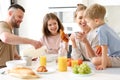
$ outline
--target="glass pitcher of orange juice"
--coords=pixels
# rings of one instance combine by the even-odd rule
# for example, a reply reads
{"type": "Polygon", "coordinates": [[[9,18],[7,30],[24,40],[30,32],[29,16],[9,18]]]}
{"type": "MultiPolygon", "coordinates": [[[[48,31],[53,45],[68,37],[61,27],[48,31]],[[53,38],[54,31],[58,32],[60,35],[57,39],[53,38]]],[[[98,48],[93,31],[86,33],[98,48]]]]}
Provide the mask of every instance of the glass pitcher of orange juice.
{"type": "Polygon", "coordinates": [[[67,52],[65,48],[65,43],[61,43],[60,46],[60,48],[58,52],[58,70],[61,72],[67,71],[67,52]]]}

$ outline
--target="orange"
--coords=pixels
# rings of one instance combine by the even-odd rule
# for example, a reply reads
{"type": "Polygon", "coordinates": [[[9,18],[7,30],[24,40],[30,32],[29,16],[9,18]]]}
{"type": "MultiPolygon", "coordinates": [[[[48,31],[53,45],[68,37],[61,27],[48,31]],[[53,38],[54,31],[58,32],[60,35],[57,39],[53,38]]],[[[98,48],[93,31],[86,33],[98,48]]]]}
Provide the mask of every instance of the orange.
{"type": "Polygon", "coordinates": [[[95,54],[96,53],[98,55],[102,54],[102,50],[101,46],[97,45],[99,46],[96,46],[95,54]]]}
{"type": "Polygon", "coordinates": [[[67,58],[67,66],[71,67],[71,63],[72,59],[71,58],[67,58]]]}
{"type": "Polygon", "coordinates": [[[78,59],[78,65],[82,64],[83,61],[80,59],[78,59]]]}
{"type": "Polygon", "coordinates": [[[67,66],[71,67],[71,61],[68,61],[67,64],[67,66]]]}

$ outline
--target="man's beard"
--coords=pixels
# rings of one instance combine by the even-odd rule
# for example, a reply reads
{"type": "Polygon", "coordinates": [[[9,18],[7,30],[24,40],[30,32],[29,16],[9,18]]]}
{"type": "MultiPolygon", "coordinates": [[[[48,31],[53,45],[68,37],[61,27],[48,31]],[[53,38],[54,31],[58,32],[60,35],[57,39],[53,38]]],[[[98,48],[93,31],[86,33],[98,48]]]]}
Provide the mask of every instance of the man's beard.
{"type": "Polygon", "coordinates": [[[15,20],[13,21],[12,22],[12,27],[17,28],[19,28],[19,26],[15,20]]]}
{"type": "Polygon", "coordinates": [[[12,23],[12,26],[15,28],[19,28],[19,25],[15,24],[17,23],[12,23]]]}
{"type": "Polygon", "coordinates": [[[11,24],[12,22],[12,27],[15,28],[19,28],[19,26],[16,21],[15,17],[14,15],[12,20],[11,24]]]}

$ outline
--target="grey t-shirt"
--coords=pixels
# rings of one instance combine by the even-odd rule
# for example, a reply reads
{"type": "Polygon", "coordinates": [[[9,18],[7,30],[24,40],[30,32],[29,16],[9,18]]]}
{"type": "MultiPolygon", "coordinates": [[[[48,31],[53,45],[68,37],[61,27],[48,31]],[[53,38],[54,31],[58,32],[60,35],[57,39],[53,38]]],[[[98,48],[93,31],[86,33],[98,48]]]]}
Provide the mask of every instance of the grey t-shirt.
{"type": "MultiPolygon", "coordinates": [[[[84,60],[90,60],[90,59],[87,55],[87,54],[84,43],[83,43],[78,40],[76,40],[77,48],[72,48],[71,57],[74,59],[82,58],[80,59],[84,60]]],[[[96,29],[91,31],[87,34],[87,38],[93,50],[95,49],[95,48],[98,44],[98,37],[96,33],[96,29]]]]}

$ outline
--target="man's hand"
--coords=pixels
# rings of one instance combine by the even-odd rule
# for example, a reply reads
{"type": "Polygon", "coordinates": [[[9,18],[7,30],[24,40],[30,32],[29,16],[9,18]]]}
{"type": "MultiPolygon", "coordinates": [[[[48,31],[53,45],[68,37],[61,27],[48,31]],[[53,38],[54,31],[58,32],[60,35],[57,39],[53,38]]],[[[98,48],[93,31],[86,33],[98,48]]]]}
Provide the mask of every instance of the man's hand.
{"type": "Polygon", "coordinates": [[[32,45],[36,48],[34,49],[38,49],[38,48],[42,47],[43,44],[39,41],[33,41],[33,44],[32,45]]]}
{"type": "Polygon", "coordinates": [[[14,55],[14,59],[16,60],[20,60],[21,58],[21,56],[19,55],[14,55]]]}

